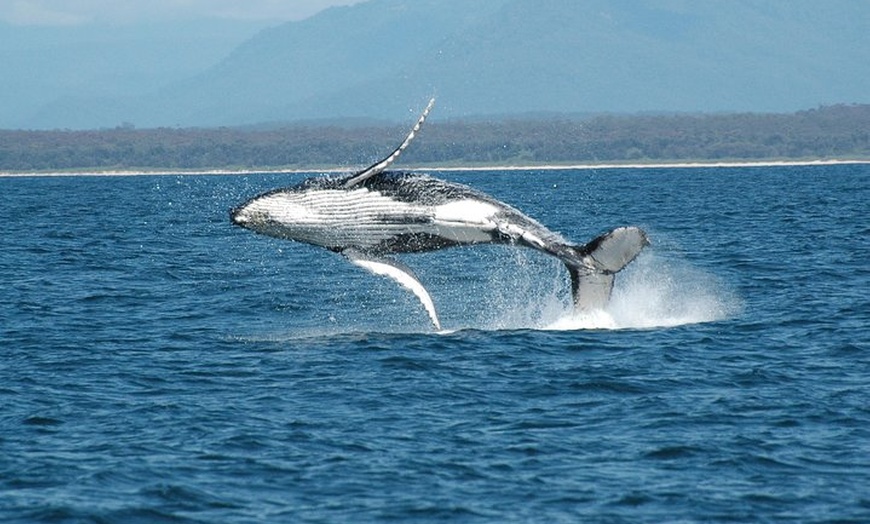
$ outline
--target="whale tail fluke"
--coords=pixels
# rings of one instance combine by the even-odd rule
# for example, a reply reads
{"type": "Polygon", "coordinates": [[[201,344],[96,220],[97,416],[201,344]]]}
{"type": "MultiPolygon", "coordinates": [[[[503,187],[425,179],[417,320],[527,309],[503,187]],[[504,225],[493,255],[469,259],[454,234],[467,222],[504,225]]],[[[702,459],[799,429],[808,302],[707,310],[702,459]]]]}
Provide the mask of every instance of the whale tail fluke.
{"type": "Polygon", "coordinates": [[[620,227],[600,236],[583,246],[574,247],[578,259],[565,262],[571,277],[572,293],[576,311],[583,312],[605,308],[610,298],[615,274],[637,257],[649,241],[644,231],[636,227],[620,227]]]}

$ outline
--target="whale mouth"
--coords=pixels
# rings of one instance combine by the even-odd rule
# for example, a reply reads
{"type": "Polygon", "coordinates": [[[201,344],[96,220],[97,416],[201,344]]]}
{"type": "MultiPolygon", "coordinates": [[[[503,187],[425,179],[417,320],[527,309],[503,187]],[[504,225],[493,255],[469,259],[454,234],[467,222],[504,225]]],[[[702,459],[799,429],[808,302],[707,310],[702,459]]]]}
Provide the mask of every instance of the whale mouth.
{"type": "Polygon", "coordinates": [[[249,214],[245,213],[246,206],[240,206],[230,210],[230,217],[232,224],[244,227],[250,222],[250,218],[249,214]]]}

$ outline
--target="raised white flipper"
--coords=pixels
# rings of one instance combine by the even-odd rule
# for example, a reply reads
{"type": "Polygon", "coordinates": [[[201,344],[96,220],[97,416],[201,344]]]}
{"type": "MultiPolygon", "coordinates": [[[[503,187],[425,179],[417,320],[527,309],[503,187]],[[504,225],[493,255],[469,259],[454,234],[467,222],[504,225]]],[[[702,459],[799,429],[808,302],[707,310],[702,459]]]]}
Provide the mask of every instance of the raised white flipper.
{"type": "Polygon", "coordinates": [[[432,322],[437,330],[441,330],[441,326],[431,297],[414,273],[406,266],[397,260],[376,256],[353,249],[347,249],[341,252],[351,262],[375,274],[389,277],[413,293],[418,298],[429,315],[432,322]]]}
{"type": "Polygon", "coordinates": [[[380,161],[353,176],[344,182],[344,187],[349,188],[360,183],[373,176],[384,171],[395,161],[408,146],[421,128],[426,118],[434,105],[435,99],[433,96],[418,120],[405,139],[392,153],[380,161]]]}

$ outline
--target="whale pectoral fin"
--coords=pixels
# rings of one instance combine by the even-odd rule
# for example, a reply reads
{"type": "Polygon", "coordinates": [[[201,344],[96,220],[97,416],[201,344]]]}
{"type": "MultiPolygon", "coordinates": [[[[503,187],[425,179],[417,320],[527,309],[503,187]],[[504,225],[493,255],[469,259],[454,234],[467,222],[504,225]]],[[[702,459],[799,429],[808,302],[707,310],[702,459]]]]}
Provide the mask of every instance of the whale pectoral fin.
{"type": "Polygon", "coordinates": [[[432,300],[429,294],[411,269],[397,260],[381,257],[353,249],[346,249],[341,252],[349,261],[377,275],[387,276],[412,292],[419,299],[429,316],[436,329],[440,330],[441,326],[432,300]]]}
{"type": "Polygon", "coordinates": [[[403,142],[389,155],[383,159],[347,179],[344,183],[345,188],[349,188],[362,182],[369,178],[382,172],[390,166],[401,154],[409,145],[421,128],[426,118],[434,105],[435,98],[431,98],[427,106],[403,142]]]}

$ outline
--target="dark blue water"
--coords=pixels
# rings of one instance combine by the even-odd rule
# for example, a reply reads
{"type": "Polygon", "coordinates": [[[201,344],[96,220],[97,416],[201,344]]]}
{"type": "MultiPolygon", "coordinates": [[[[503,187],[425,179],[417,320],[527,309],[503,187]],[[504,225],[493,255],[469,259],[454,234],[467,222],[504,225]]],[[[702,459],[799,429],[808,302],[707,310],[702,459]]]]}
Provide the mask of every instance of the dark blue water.
{"type": "Polygon", "coordinates": [[[0,178],[0,522],[328,522],[456,520],[466,522],[869,522],[870,509],[870,165],[794,167],[444,173],[509,202],[569,237],[582,242],[616,225],[635,224],[648,229],[654,245],[619,277],[611,310],[595,320],[570,318],[565,269],[532,251],[483,247],[404,257],[429,287],[448,333],[431,334],[426,314],[412,295],[324,250],[258,236],[228,224],[228,208],[262,190],[299,180],[295,175],[0,178]]]}

